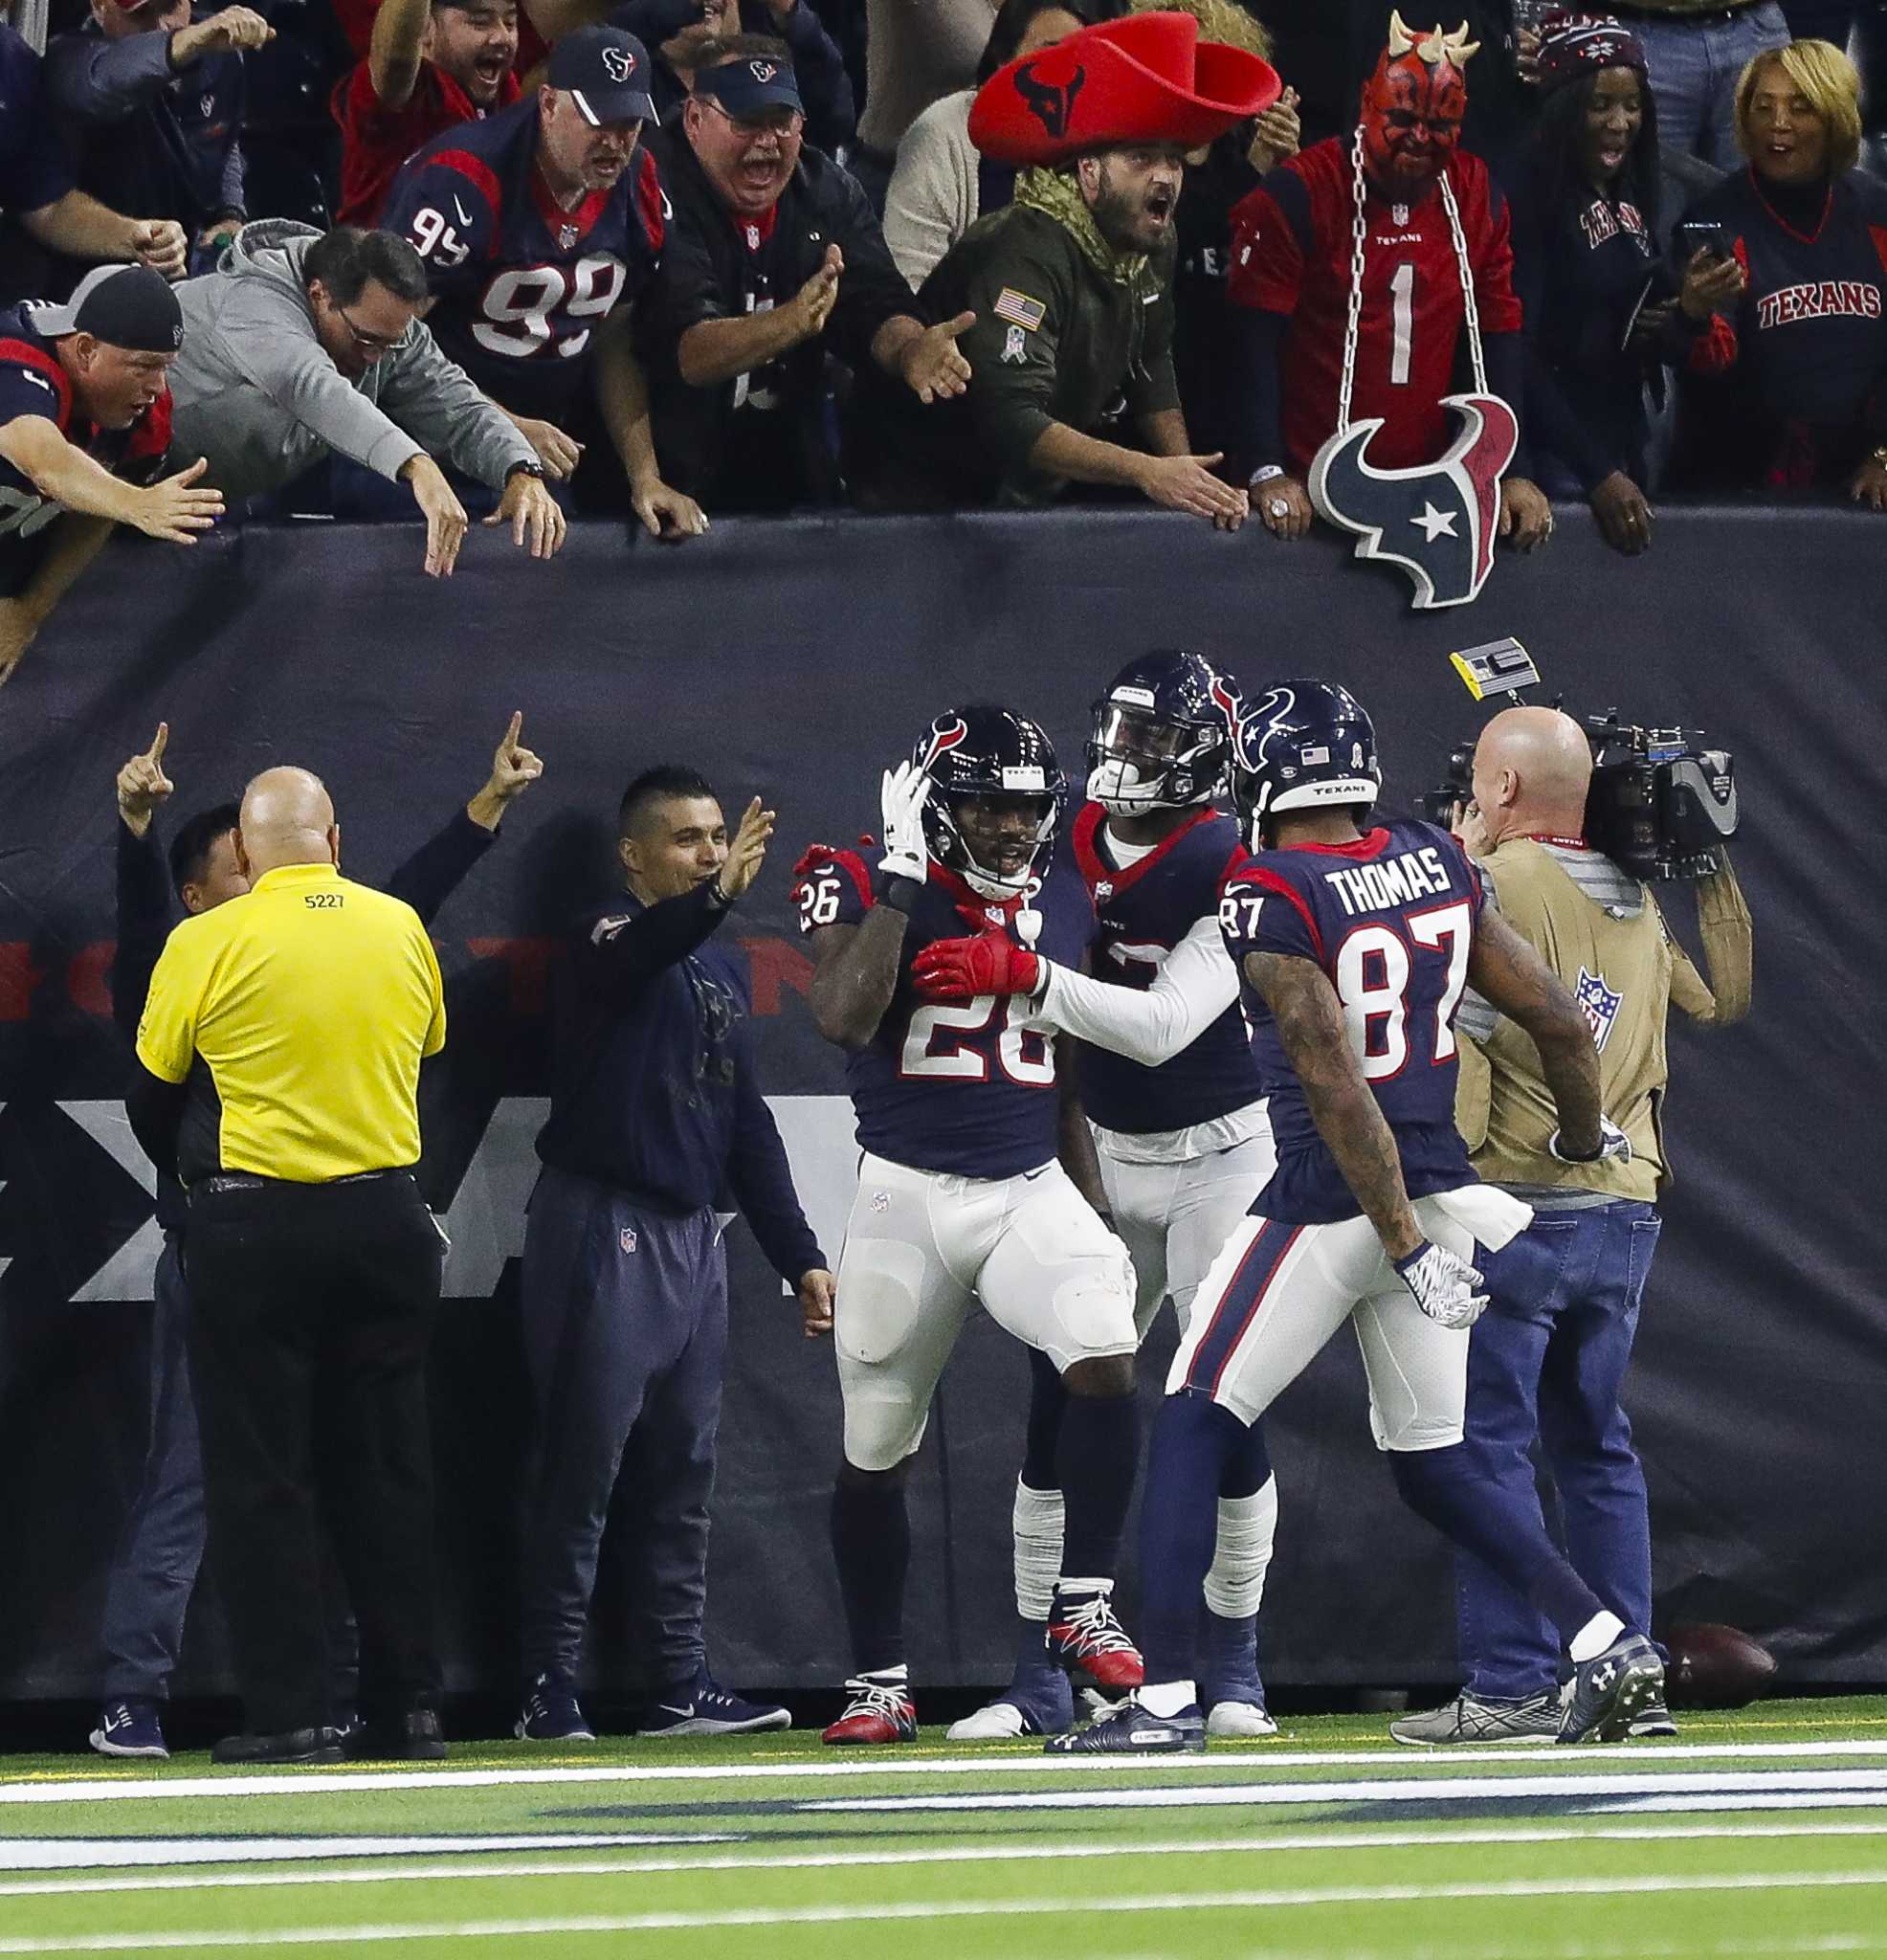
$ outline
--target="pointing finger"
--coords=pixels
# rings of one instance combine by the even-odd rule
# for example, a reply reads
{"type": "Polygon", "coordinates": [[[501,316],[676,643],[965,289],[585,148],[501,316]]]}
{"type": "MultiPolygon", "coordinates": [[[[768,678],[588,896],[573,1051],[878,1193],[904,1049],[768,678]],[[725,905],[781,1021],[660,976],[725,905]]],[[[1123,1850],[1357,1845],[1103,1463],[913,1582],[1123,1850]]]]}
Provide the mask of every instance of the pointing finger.
{"type": "Polygon", "coordinates": [[[167,723],[161,722],[158,725],[153,742],[147,752],[148,759],[153,763],[161,766],[167,742],[168,734],[167,723]]]}
{"type": "Polygon", "coordinates": [[[519,746],[522,729],[522,711],[514,711],[500,746],[506,750],[512,750],[519,746]]]}

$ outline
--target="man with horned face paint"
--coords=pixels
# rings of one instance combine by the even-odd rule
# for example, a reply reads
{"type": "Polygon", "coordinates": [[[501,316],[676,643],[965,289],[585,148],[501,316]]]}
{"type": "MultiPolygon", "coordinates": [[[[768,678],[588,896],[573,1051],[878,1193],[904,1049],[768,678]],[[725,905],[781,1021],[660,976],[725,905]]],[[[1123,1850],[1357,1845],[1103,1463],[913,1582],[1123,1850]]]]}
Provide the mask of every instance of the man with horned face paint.
{"type": "MultiPolygon", "coordinates": [[[[1357,131],[1314,145],[1277,167],[1234,211],[1230,287],[1235,353],[1241,367],[1234,458],[1249,478],[1254,511],[1274,536],[1294,540],[1308,531],[1313,508],[1305,483],[1316,450],[1339,428],[1352,287],[1361,270],[1349,420],[1384,419],[1367,454],[1378,470],[1433,462],[1447,447],[1451,431],[1441,401],[1467,378],[1467,278],[1478,316],[1489,390],[1517,408],[1522,393],[1521,310],[1513,286],[1509,217],[1504,198],[1481,160],[1458,148],[1469,96],[1464,66],[1477,49],[1462,30],[1415,34],[1392,12],[1389,42],[1362,91],[1357,131]]],[[[1500,534],[1526,551],[1550,535],[1551,509],[1526,474],[1523,447],[1501,485],[1500,534]]]]}

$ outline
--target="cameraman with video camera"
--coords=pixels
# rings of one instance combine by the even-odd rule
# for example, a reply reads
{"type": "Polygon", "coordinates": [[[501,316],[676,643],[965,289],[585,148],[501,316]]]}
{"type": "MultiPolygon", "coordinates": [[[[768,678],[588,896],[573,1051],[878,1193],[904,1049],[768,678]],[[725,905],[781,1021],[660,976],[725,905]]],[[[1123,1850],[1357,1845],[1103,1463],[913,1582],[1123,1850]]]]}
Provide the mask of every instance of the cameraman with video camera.
{"type": "MultiPolygon", "coordinates": [[[[1727,1026],[1747,1013],[1751,985],[1750,919],[1720,841],[1736,829],[1729,758],[1688,750],[1682,739],[1604,724],[1597,789],[1592,749],[1579,723],[1554,709],[1521,705],[1494,717],[1472,754],[1471,801],[1455,807],[1455,828],[1506,922],[1537,947],[1588,1013],[1599,1052],[1609,1141],[1597,1159],[1573,1161],[1560,1151],[1553,1102],[1529,1039],[1471,992],[1456,1020],[1462,1043],[1456,1119],[1478,1173],[1534,1207],[1534,1224],[1503,1252],[1484,1258],[1494,1301],[1472,1333],[1465,1436],[1519,1491],[1533,1491],[1532,1445],[1538,1437],[1560,1495],[1567,1555],[1578,1572],[1626,1625],[1649,1634],[1652,1603],[1648,1492],[1620,1397],[1660,1222],[1654,1204],[1669,1177],[1660,1119],[1667,1074],[1666,1021],[1672,1002],[1702,1024],[1727,1026]],[[1646,876],[1695,878],[1708,982],[1670,935],[1646,876]]],[[[1457,1637],[1467,1684],[1452,1704],[1395,1722],[1391,1733],[1408,1745],[1549,1741],[1560,1731],[1559,1640],[1535,1608],[1476,1559],[1457,1554],[1457,1637]]],[[[1632,1735],[1676,1733],[1662,1703],[1643,1710],[1632,1735]]]]}

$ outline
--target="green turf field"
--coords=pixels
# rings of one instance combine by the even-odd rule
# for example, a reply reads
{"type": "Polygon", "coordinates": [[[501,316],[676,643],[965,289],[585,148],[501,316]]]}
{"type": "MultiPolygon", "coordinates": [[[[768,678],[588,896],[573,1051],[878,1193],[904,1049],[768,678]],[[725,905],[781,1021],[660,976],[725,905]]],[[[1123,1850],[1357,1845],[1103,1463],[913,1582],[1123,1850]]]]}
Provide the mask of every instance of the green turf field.
{"type": "Polygon", "coordinates": [[[769,1960],[1071,1960],[1184,1955],[1347,1960],[1616,1960],[1887,1953],[1887,1701],[1771,1703],[1733,1716],[1689,1716],[1678,1743],[1414,1753],[1388,1743],[1384,1717],[1294,1719],[1275,1743],[1214,1746],[1207,1757],[1063,1766],[1028,1744],[949,1748],[930,1730],[918,1748],[845,1754],[798,1734],[720,1744],[604,1743],[578,1750],[468,1744],[436,1768],[215,1772],[200,1755],[140,1771],[76,1757],[0,1759],[0,1954],[288,1951],[304,1956],[410,1951],[425,1960],[655,1960],[709,1954],[769,1960]]]}

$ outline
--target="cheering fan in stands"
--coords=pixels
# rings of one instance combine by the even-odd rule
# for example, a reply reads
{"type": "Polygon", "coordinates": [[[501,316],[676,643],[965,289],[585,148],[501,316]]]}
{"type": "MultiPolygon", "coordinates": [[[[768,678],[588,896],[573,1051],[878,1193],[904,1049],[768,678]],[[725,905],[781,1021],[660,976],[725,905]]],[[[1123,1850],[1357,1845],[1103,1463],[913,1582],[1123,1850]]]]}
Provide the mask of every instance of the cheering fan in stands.
{"type": "Polygon", "coordinates": [[[342,192],[337,215],[340,223],[373,226],[401,165],[434,137],[462,122],[477,120],[517,100],[520,91],[515,70],[519,50],[519,16],[515,0],[387,0],[374,17],[369,54],[335,87],[331,110],[343,132],[342,192]]]}
{"type": "Polygon", "coordinates": [[[101,547],[114,523],[129,523],[152,537],[189,546],[223,513],[221,493],[196,485],[206,467],[201,459],[175,475],[165,476],[172,432],[166,378],[185,336],[177,297],[151,269],[140,267],[100,268],[83,279],[65,307],[31,303],[0,315],[0,684],[5,681],[50,613],[101,547]]]}
{"type": "Polygon", "coordinates": [[[1688,385],[1682,446],[1686,481],[1737,482],[1772,492],[1844,485],[1852,500],[1887,511],[1887,186],[1855,168],[1860,134],[1858,75],[1847,56],[1829,43],[1808,40],[1758,56],[1744,72],[1737,96],[1741,140],[1751,164],[1693,206],[1678,234],[1688,244],[1692,226],[1718,228],[1698,244],[1686,264],[1679,311],[1672,325],[1688,385]]]}
{"type": "Polygon", "coordinates": [[[925,280],[919,303],[928,315],[968,323],[963,345],[975,375],[964,401],[921,418],[882,389],[863,390],[854,434],[861,500],[885,509],[968,503],[1047,504],[1077,482],[1134,494],[1233,530],[1247,516],[1246,493],[1213,475],[1219,456],[1193,454],[1172,369],[1174,227],[1188,152],[1273,106],[1280,91],[1275,71],[1245,50],[1203,40],[1190,14],[1159,11],[1103,23],[1001,69],[979,92],[969,128],[984,155],[1020,167],[1012,204],[976,224],[925,280]]]}
{"type": "Polygon", "coordinates": [[[1514,197],[1514,254],[1527,334],[1526,421],[1537,479],[1548,496],[1587,500],[1609,545],[1633,555],[1650,544],[1653,515],[1646,499],[1646,377],[1658,372],[1654,339],[1675,306],[1670,298],[1650,299],[1657,262],[1659,167],[1656,114],[1641,43],[1613,18],[1562,13],[1546,22],[1540,56],[1542,103],[1531,147],[1514,197]]]}
{"type": "MultiPolygon", "coordinates": [[[[1355,134],[1328,139],[1282,164],[1233,213],[1233,265],[1228,293],[1239,323],[1241,433],[1233,453],[1253,486],[1254,508],[1274,536],[1298,539],[1310,528],[1312,457],[1332,434],[1374,417],[1385,419],[1368,445],[1368,459],[1379,471],[1432,463],[1447,446],[1448,418],[1442,407],[1464,353],[1485,363],[1474,386],[1518,408],[1522,396],[1521,311],[1514,290],[1506,200],[1481,161],[1457,147],[1469,99],[1464,65],[1477,49],[1461,34],[1415,33],[1392,13],[1389,43],[1363,91],[1355,134]]],[[[1525,474],[1508,474],[1500,484],[1500,531],[1523,551],[1551,535],[1551,509],[1525,474]]]]}

